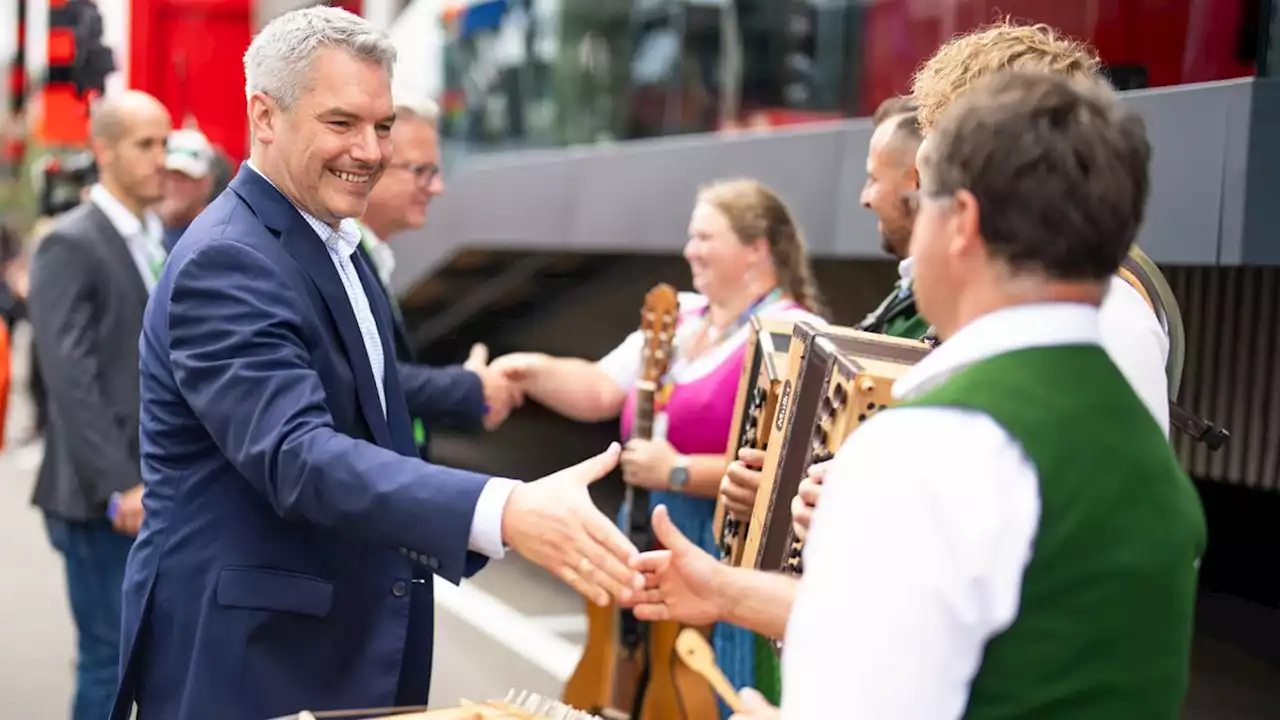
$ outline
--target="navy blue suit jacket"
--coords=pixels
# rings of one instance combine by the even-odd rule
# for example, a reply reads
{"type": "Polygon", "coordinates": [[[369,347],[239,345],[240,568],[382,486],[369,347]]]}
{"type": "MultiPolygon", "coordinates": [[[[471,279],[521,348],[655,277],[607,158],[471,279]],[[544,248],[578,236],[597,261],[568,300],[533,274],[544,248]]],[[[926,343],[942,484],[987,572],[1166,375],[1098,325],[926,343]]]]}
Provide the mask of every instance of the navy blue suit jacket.
{"type": "Polygon", "coordinates": [[[389,336],[390,309],[366,263],[353,258],[379,327],[385,358],[385,419],[354,313],[323,242],[288,200],[252,169],[243,166],[229,187],[196,219],[171,257],[147,307],[140,345],[141,397],[140,443],[146,517],[128,562],[124,585],[121,689],[112,718],[124,720],[134,699],[142,719],[266,718],[309,709],[321,710],[426,703],[429,684],[433,628],[432,572],[454,583],[483,565],[483,558],[468,551],[471,519],[487,476],[430,465],[416,457],[409,415],[389,336]]]}

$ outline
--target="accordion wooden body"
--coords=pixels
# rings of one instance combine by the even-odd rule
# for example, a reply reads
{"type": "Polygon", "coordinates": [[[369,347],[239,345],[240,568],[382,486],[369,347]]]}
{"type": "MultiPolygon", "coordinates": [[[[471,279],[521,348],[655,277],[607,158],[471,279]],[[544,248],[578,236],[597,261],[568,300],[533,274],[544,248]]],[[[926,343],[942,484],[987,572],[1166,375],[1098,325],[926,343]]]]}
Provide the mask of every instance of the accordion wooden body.
{"type": "Polygon", "coordinates": [[[794,324],[785,372],[754,510],[739,565],[770,571],[802,573],[800,545],[793,536],[790,505],[811,464],[831,459],[847,437],[866,419],[893,404],[892,393],[893,383],[932,349],[925,343],[838,327],[817,327],[804,321],[794,324]]]}
{"type": "MultiPolygon", "coordinates": [[[[764,450],[768,447],[788,363],[789,351],[793,337],[794,321],[752,316],[733,417],[734,424],[727,451],[727,461],[731,463],[736,460],[739,449],[748,448],[764,450]]],[[[714,522],[714,536],[718,543],[721,559],[728,564],[740,565],[751,518],[736,518],[727,512],[722,496],[718,496],[714,522]]]]}

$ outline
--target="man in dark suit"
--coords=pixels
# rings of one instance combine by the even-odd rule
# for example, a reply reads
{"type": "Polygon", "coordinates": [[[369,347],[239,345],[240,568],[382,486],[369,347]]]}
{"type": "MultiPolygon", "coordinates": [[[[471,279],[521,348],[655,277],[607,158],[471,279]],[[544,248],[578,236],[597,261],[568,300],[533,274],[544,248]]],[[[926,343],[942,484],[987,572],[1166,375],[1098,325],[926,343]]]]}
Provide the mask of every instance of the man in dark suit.
{"type": "Polygon", "coordinates": [[[432,658],[434,574],[455,584],[510,548],[553,572],[602,605],[629,596],[641,579],[628,566],[636,550],[591,502],[587,486],[616,466],[619,447],[536,482],[524,483],[431,465],[416,457],[406,397],[415,395],[418,379],[397,369],[390,347],[390,310],[370,270],[355,252],[360,239],[355,223],[389,156],[393,110],[389,80],[395,51],[385,34],[345,10],[318,5],[281,15],[258,33],[245,56],[252,147],[249,160],[222,194],[197,218],[177,245],[147,310],[141,344],[141,437],[146,516],[125,576],[121,691],[112,717],[125,720],[135,699],[141,719],[267,718],[301,710],[426,703],[432,658]]]}
{"type": "Polygon", "coordinates": [[[138,342],[145,306],[164,259],[160,219],[145,209],[159,199],[169,114],[157,100],[139,91],[103,98],[92,119],[91,130],[99,177],[86,202],[60,216],[33,256],[28,303],[35,344],[48,395],[49,411],[45,451],[32,501],[45,513],[50,539],[64,557],[70,605],[78,630],[77,687],[72,717],[99,720],[108,714],[118,682],[121,583],[130,546],[141,524],[143,511],[138,442],[139,407],[138,342]]]}
{"type": "MultiPolygon", "coordinates": [[[[394,253],[387,241],[395,234],[420,227],[425,223],[429,202],[443,192],[443,181],[439,171],[438,108],[430,99],[413,100],[398,97],[395,110],[396,120],[391,132],[393,155],[387,164],[387,170],[370,192],[366,210],[360,221],[361,241],[359,251],[378,277],[380,287],[386,294],[393,316],[392,338],[397,359],[403,363],[416,363],[416,355],[390,281],[395,265],[394,253]]],[[[414,438],[421,456],[428,460],[429,432],[433,427],[448,426],[467,431],[495,428],[522,399],[519,389],[502,374],[488,370],[487,348],[477,344],[465,364],[435,368],[436,400],[427,417],[415,413],[413,420],[414,438]]]]}

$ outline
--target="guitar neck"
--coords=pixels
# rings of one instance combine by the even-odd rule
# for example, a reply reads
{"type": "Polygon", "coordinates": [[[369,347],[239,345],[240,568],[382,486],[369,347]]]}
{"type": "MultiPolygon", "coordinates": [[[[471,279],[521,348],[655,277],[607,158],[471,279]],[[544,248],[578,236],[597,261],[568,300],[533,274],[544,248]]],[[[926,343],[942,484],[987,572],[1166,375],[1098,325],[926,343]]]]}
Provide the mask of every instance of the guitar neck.
{"type": "Polygon", "coordinates": [[[652,383],[643,382],[637,383],[635,408],[633,414],[631,437],[635,439],[642,439],[647,440],[652,439],[654,418],[654,402],[656,390],[652,383]]]}

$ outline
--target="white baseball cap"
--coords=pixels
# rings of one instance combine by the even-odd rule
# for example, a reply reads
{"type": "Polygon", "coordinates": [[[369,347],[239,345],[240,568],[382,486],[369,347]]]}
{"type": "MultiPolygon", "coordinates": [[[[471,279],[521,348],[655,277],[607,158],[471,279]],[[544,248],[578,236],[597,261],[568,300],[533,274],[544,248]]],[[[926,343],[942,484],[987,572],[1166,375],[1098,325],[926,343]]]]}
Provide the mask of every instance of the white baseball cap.
{"type": "Polygon", "coordinates": [[[214,158],[214,151],[207,138],[200,131],[189,129],[179,129],[171,132],[167,140],[167,154],[165,167],[170,170],[177,171],[197,179],[203,178],[211,171],[214,158]]]}

